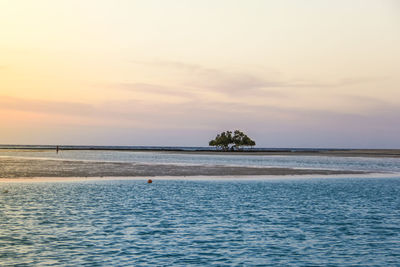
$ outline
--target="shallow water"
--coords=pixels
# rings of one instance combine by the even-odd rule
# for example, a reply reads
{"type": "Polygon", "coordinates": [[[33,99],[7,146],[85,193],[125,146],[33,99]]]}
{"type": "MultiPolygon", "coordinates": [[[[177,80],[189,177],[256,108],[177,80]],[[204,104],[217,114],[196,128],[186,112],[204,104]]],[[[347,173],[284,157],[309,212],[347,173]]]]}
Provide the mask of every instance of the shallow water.
{"type": "Polygon", "coordinates": [[[141,181],[101,181],[41,183],[0,183],[0,265],[34,264],[41,265],[63,265],[126,266],[151,264],[168,266],[207,265],[315,265],[366,266],[370,265],[389,266],[398,266],[400,259],[400,178],[384,179],[291,179],[255,181],[225,181],[221,180],[187,181],[154,181],[152,185],[141,181]]]}
{"type": "Polygon", "coordinates": [[[84,160],[104,162],[106,161],[115,162],[130,162],[134,163],[165,164],[208,165],[248,166],[251,167],[277,167],[300,168],[364,171],[379,172],[383,171],[392,172],[400,172],[400,158],[379,158],[357,157],[309,156],[284,156],[236,155],[218,155],[210,154],[206,155],[194,154],[188,154],[157,152],[119,151],[101,151],[79,150],[69,150],[61,151],[57,154],[53,151],[48,151],[4,150],[0,150],[0,156],[22,157],[44,159],[73,160],[84,160]]]}

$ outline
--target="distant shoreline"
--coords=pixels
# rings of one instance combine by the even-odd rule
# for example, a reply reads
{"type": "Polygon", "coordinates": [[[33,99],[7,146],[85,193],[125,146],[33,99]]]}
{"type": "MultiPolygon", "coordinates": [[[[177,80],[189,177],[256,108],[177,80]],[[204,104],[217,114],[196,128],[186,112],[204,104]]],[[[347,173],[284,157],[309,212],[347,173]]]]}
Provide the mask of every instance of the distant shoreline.
{"type": "MultiPolygon", "coordinates": [[[[248,155],[273,156],[326,156],[349,157],[385,157],[400,158],[400,149],[333,149],[295,148],[257,149],[241,151],[230,151],[226,152],[204,148],[188,147],[138,147],[120,147],[112,146],[108,147],[104,146],[59,146],[59,150],[66,150],[71,151],[75,150],[102,151],[140,152],[155,152],[168,153],[210,155],[220,154],[223,155],[239,155],[243,156],[248,155]]],[[[7,151],[5,150],[13,151],[17,150],[22,151],[24,150],[29,151],[44,151],[55,150],[57,146],[34,146],[0,145],[0,151],[7,151]]]]}
{"type": "Polygon", "coordinates": [[[234,155],[249,155],[272,156],[326,156],[349,157],[392,157],[396,158],[400,157],[400,150],[396,149],[390,150],[360,150],[327,150],[305,151],[292,151],[272,150],[250,151],[231,151],[227,152],[219,151],[166,151],[165,152],[177,153],[192,154],[201,154],[208,155],[213,154],[234,155]]]}

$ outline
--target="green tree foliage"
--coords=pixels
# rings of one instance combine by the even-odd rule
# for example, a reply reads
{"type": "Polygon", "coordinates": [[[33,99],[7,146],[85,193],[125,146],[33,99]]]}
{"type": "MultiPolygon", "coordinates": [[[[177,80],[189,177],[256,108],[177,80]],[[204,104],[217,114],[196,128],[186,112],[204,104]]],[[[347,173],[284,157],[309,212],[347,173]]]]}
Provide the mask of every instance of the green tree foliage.
{"type": "Polygon", "coordinates": [[[212,140],[209,143],[210,146],[214,146],[224,151],[235,150],[243,150],[243,147],[250,146],[254,146],[257,144],[252,139],[242,132],[238,130],[233,131],[235,132],[230,131],[226,131],[219,134],[212,140]]]}

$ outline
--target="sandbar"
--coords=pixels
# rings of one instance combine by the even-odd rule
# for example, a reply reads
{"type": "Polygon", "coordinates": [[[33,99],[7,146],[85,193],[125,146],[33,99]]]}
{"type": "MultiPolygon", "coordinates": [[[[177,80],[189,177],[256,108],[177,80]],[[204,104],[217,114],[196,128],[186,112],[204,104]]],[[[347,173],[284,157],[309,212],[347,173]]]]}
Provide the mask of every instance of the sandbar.
{"type": "Polygon", "coordinates": [[[367,174],[370,172],[359,171],[337,170],[311,169],[271,167],[248,167],[217,165],[187,165],[165,164],[143,164],[123,162],[106,162],[67,160],[34,159],[9,157],[0,157],[0,178],[56,177],[144,177],[167,176],[243,176],[266,175],[327,175],[350,174],[367,174]]]}

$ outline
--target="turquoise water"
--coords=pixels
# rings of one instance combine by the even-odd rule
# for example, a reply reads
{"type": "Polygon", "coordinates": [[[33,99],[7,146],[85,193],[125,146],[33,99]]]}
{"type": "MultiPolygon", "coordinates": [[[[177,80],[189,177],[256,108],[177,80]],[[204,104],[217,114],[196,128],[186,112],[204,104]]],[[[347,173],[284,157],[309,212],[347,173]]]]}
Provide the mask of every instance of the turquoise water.
{"type": "Polygon", "coordinates": [[[253,181],[243,180],[239,181],[209,180],[200,181],[156,180],[151,185],[141,181],[95,181],[40,183],[0,183],[0,265],[117,266],[135,266],[146,265],[169,266],[207,265],[226,266],[238,265],[253,266],[259,265],[302,266],[400,266],[400,177],[388,179],[356,178],[338,179],[290,179],[253,181]]]}

